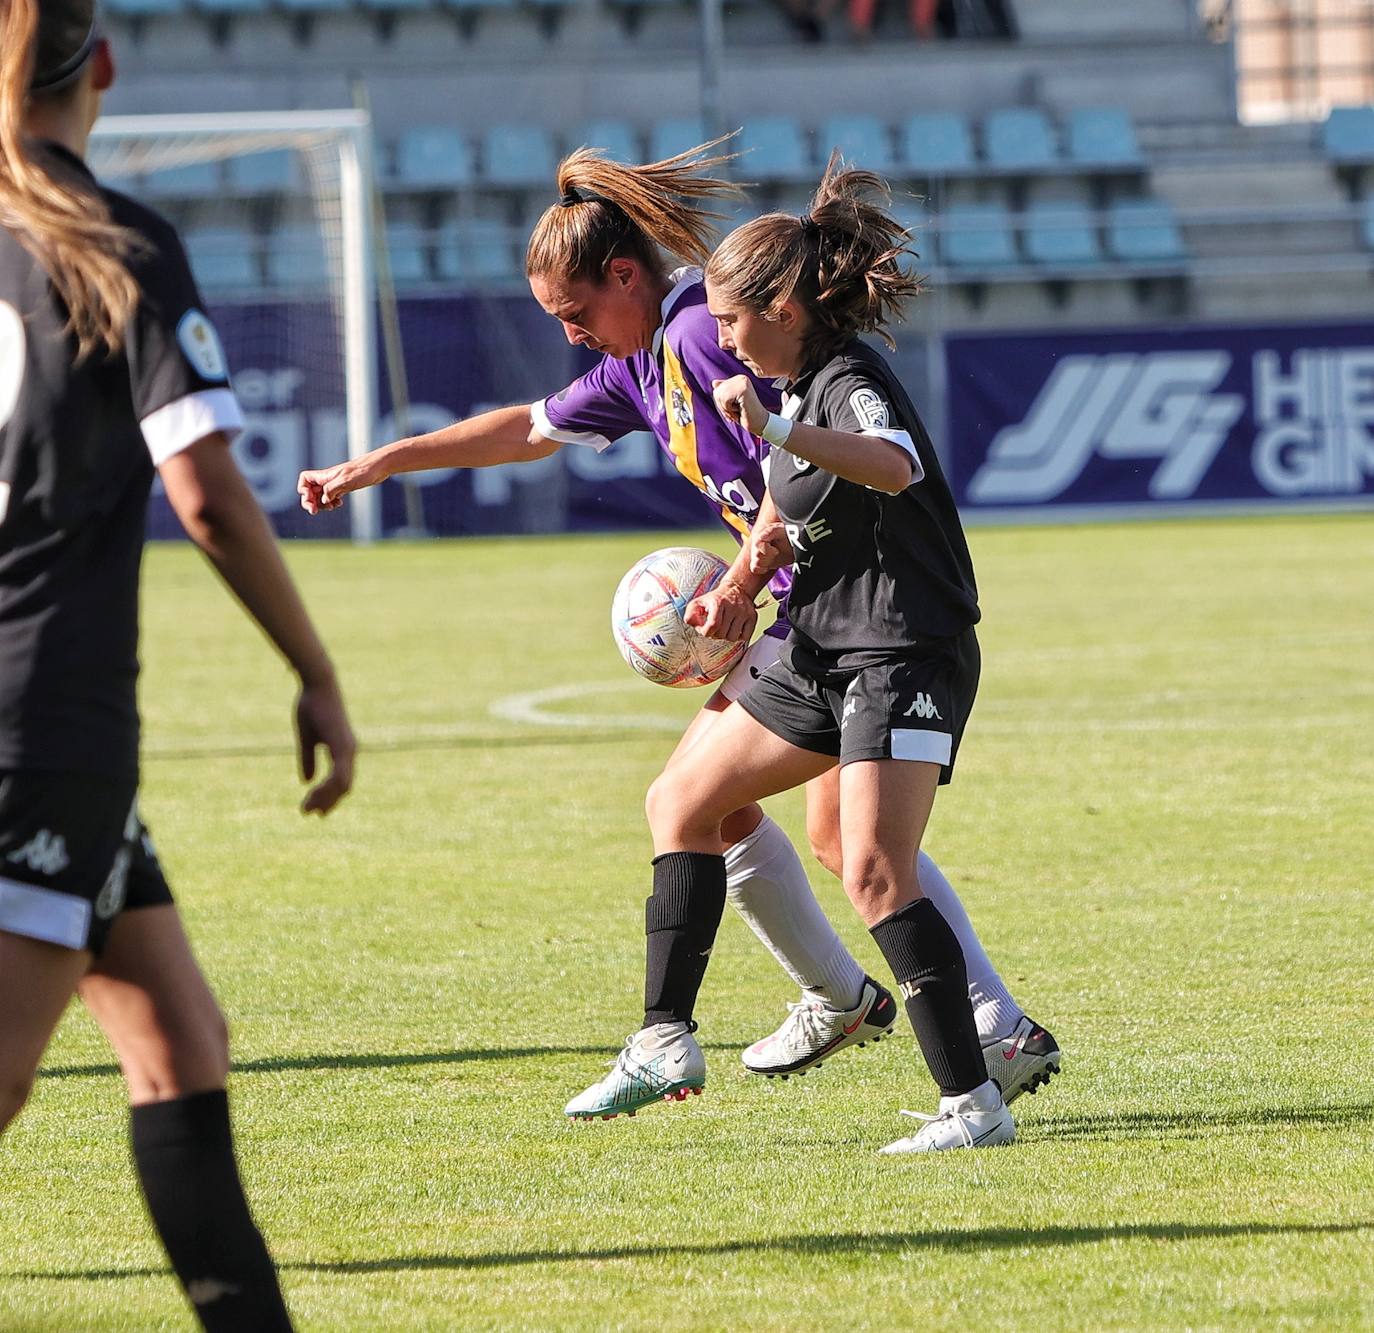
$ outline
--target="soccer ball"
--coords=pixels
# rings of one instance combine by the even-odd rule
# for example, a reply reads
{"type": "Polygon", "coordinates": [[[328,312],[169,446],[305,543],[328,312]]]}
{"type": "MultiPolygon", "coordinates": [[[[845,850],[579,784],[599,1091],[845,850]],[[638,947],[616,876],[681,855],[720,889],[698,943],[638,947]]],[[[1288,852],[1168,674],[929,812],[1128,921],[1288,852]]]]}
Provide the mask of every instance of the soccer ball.
{"type": "Polygon", "coordinates": [[[725,675],[747,650],[746,642],[709,639],[684,623],[683,614],[689,602],[713,588],[729,567],[724,560],[707,550],[689,547],[672,547],[655,551],[638,561],[621,580],[613,598],[611,621],[615,642],[628,665],[647,680],[673,688],[705,685],[725,675]]]}

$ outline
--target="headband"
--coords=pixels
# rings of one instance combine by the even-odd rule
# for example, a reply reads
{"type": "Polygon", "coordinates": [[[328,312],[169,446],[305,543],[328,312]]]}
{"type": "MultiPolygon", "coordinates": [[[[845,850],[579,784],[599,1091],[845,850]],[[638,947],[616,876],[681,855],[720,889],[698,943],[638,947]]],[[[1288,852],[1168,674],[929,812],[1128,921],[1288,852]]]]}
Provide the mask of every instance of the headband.
{"type": "Polygon", "coordinates": [[[30,82],[30,92],[47,92],[59,89],[77,77],[91,57],[101,37],[96,21],[93,3],[77,3],[65,14],[61,13],[62,6],[47,6],[39,21],[34,73],[30,82]]]}

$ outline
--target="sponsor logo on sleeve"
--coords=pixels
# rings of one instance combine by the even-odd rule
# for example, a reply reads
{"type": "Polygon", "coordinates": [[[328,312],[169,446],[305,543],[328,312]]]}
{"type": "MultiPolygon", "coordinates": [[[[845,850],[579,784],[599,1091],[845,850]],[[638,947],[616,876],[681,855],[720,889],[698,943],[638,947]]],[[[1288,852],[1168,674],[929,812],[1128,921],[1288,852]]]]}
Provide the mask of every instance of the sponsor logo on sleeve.
{"type": "Polygon", "coordinates": [[[890,420],[890,416],[887,402],[875,389],[864,387],[851,392],[849,399],[850,406],[861,429],[888,429],[890,420]]]}
{"type": "Polygon", "coordinates": [[[223,381],[228,379],[227,364],[222,346],[216,331],[207,316],[199,310],[190,310],[180,320],[176,333],[178,343],[190,364],[203,379],[223,381]]]}
{"type": "Polygon", "coordinates": [[[26,367],[26,341],[22,317],[14,307],[4,302],[0,302],[0,428],[7,424],[17,407],[26,367]]]}

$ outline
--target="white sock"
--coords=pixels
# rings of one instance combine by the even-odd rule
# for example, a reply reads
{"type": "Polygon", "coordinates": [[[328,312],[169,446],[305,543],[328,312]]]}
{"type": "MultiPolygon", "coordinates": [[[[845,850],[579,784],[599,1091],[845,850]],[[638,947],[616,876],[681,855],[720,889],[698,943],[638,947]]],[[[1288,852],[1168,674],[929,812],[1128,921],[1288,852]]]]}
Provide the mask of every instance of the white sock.
{"type": "Polygon", "coordinates": [[[1003,982],[984,949],[958,896],[935,862],[922,850],[917,858],[917,876],[922,893],[929,898],[954,931],[964,954],[969,984],[969,993],[980,1039],[984,1043],[1010,1035],[1024,1013],[1003,982]]]}
{"type": "Polygon", "coordinates": [[[858,1005],[866,974],[837,935],[817,902],[798,854],[779,826],[767,815],[754,832],[725,851],[727,899],[797,984],[827,1005],[846,1010],[858,1005]]]}

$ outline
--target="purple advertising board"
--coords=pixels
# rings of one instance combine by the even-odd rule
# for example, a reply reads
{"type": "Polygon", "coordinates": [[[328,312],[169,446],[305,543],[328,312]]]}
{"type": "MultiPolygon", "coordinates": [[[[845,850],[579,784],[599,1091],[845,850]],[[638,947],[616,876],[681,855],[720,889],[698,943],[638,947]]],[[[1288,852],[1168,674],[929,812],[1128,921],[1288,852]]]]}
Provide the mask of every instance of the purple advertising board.
{"type": "MultiPolygon", "coordinates": [[[[700,526],[718,521],[698,492],[678,475],[650,435],[627,436],[602,453],[573,445],[535,462],[474,470],[450,470],[413,474],[410,498],[395,478],[382,486],[382,530],[389,534],[411,525],[417,502],[425,531],[437,535],[700,526]]],[[[299,507],[295,485],[300,470],[334,463],[346,457],[343,363],[333,313],[322,304],[223,304],[212,308],[249,426],[235,446],[235,456],[279,535],[344,538],[349,535],[348,507],[311,519],[299,507]]],[[[382,375],[376,443],[439,428],[494,406],[532,402],[555,392],[595,362],[593,356],[568,344],[559,326],[526,294],[497,297],[444,297],[403,300],[399,310],[409,403],[408,418],[393,413],[388,377],[382,375]]],[[[161,493],[155,495],[148,529],[153,537],[180,537],[180,528],[161,493]]]]}
{"type": "Polygon", "coordinates": [[[1044,335],[959,336],[947,339],[949,470],[956,497],[964,510],[1025,511],[1044,506],[1066,514],[1076,508],[1239,506],[1292,504],[1346,506],[1374,503],[1374,324],[1257,327],[1200,327],[1044,335]]]}

